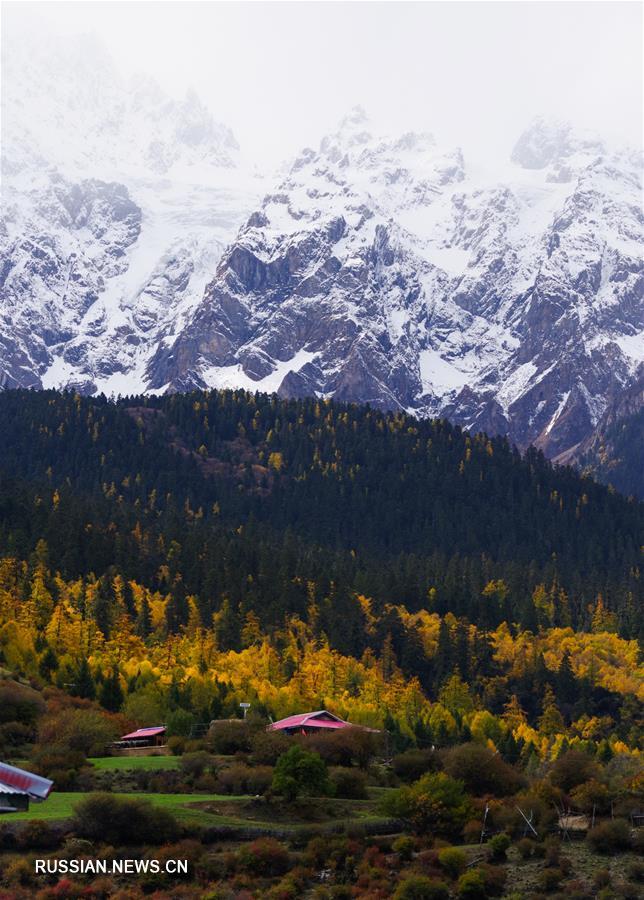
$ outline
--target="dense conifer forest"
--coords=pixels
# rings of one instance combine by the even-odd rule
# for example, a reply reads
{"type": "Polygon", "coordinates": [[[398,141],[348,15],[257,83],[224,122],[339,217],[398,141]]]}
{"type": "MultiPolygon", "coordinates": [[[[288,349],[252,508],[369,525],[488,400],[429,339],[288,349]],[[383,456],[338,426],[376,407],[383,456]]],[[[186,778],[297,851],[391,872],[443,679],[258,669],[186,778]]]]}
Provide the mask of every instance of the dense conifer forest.
{"type": "MultiPolygon", "coordinates": [[[[101,642],[114,640],[127,616],[142,645],[156,646],[188,634],[209,634],[218,652],[242,652],[263,639],[282,652],[294,622],[302,623],[308,642],[353,660],[378,659],[383,667],[415,682],[434,701],[449,676],[462,677],[498,713],[510,694],[516,694],[536,723],[543,689],[549,683],[567,716],[600,708],[620,719],[620,693],[635,690],[626,670],[642,631],[639,555],[644,506],[566,468],[554,468],[534,449],[522,456],[503,439],[467,433],[443,420],[427,421],[314,399],[294,400],[229,391],[110,400],[69,393],[16,391],[0,394],[0,589],[5,595],[5,617],[26,618],[50,635],[57,610],[92,626],[101,642]],[[581,661],[598,632],[623,643],[623,684],[617,675],[602,678],[581,661]],[[509,666],[508,655],[524,655],[523,666],[509,666]],[[569,636],[569,650],[562,655],[562,634],[569,636]]],[[[61,621],[46,653],[60,655],[61,621]]],[[[279,678],[287,680],[296,664],[287,660],[279,678]]]]}
{"type": "Polygon", "coordinates": [[[318,599],[329,598],[333,613],[343,613],[342,627],[324,623],[332,644],[359,655],[365,635],[347,635],[346,622],[359,613],[354,594],[369,595],[379,611],[387,603],[462,617],[487,629],[509,620],[534,629],[543,613],[532,596],[544,584],[553,606],[550,624],[587,628],[599,597],[625,638],[637,637],[642,624],[636,610],[641,588],[638,570],[644,507],[565,468],[554,468],[534,449],[522,457],[502,439],[466,433],[442,420],[426,421],[316,400],[282,401],[270,396],[227,391],[110,401],[69,394],[6,392],[0,396],[0,551],[27,559],[44,540],[52,568],[68,579],[117,572],[154,590],[173,584],[172,629],[187,624],[186,594],[197,595],[201,614],[208,619],[227,597],[234,608],[253,609],[266,626],[278,625],[287,613],[304,613],[309,600],[307,583],[314,582],[318,599]],[[487,584],[503,581],[497,594],[484,593],[487,584]]]}

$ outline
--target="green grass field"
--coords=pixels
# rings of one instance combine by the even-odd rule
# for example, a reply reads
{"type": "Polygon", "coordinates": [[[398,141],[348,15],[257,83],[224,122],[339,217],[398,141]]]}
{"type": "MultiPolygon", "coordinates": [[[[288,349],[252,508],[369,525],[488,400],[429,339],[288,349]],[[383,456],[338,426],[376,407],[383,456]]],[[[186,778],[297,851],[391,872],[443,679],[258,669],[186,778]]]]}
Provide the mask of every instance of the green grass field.
{"type": "MultiPolygon", "coordinates": [[[[257,804],[252,797],[214,794],[168,794],[134,792],[114,794],[115,796],[148,799],[155,805],[168,810],[180,821],[203,825],[243,827],[257,827],[268,830],[274,827],[280,831],[304,828],[359,824],[367,825],[385,820],[378,814],[373,801],[354,801],[317,798],[300,802],[295,808],[257,804]]],[[[44,803],[32,805],[29,811],[6,815],[7,822],[36,820],[54,822],[72,818],[75,805],[87,795],[79,792],[60,792],[54,791],[44,803]]]]}
{"type": "MultiPolygon", "coordinates": [[[[158,794],[134,792],[126,794],[114,794],[123,797],[137,797],[147,799],[157,806],[167,809],[180,820],[214,824],[238,824],[242,821],[228,816],[219,816],[208,812],[200,808],[190,808],[189,804],[239,800],[243,798],[211,794],[202,795],[196,794],[158,794]]],[[[72,818],[74,806],[87,794],[75,792],[55,792],[43,803],[31,805],[29,811],[8,814],[5,821],[26,821],[31,820],[54,821],[72,818]]]]}
{"type": "Polygon", "coordinates": [[[147,771],[176,769],[179,764],[179,757],[173,756],[149,756],[135,757],[116,756],[112,757],[91,758],[88,760],[97,770],[110,771],[147,771]]]}

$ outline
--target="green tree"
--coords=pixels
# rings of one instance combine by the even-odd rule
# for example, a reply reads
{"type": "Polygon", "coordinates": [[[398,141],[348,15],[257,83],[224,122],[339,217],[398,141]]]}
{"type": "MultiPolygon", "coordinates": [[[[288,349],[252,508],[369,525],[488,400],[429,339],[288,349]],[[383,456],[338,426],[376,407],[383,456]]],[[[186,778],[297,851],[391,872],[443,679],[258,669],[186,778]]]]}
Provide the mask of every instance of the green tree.
{"type": "Polygon", "coordinates": [[[406,820],[417,833],[431,832],[448,836],[458,836],[470,813],[470,804],[464,788],[463,782],[452,778],[443,772],[426,774],[410,787],[403,787],[387,795],[382,804],[383,811],[389,815],[406,820]]]}
{"type": "Polygon", "coordinates": [[[577,681],[572,668],[570,658],[570,653],[566,650],[563,655],[558,669],[556,685],[558,696],[564,704],[574,703],[578,694],[577,681]]]}
{"type": "Polygon", "coordinates": [[[113,668],[109,675],[103,682],[98,693],[98,698],[101,705],[109,711],[116,712],[120,710],[124,700],[124,696],[120,681],[120,676],[117,669],[113,668]]]}
{"type": "Polygon", "coordinates": [[[72,695],[87,699],[94,699],[96,695],[96,686],[95,681],[88,663],[84,656],[80,662],[77,669],[74,682],[69,689],[72,695]]]}
{"type": "Polygon", "coordinates": [[[327,766],[318,753],[306,751],[299,744],[295,744],[285,753],[281,755],[277,761],[272,782],[272,788],[274,792],[283,796],[290,803],[302,794],[316,795],[329,793],[327,766]]]}
{"type": "Polygon", "coordinates": [[[562,716],[557,706],[554,693],[548,684],[546,688],[543,703],[543,711],[538,721],[539,729],[546,735],[550,736],[561,733],[565,730],[565,724],[562,716]]]}

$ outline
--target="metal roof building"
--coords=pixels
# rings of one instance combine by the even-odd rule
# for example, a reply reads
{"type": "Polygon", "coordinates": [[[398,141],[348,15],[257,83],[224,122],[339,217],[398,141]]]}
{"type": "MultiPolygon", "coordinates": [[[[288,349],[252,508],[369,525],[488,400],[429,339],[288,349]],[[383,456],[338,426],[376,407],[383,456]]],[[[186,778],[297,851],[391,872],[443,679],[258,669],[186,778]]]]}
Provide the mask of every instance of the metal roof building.
{"type": "Polygon", "coordinates": [[[320,731],[348,728],[358,728],[368,731],[375,731],[364,726],[354,725],[325,710],[320,710],[307,713],[294,715],[284,718],[268,726],[268,731],[277,731],[288,734],[308,734],[320,731]]]}
{"type": "Polygon", "coordinates": [[[0,812],[9,812],[28,809],[30,800],[40,802],[47,798],[53,787],[53,781],[0,761],[0,812]]]}

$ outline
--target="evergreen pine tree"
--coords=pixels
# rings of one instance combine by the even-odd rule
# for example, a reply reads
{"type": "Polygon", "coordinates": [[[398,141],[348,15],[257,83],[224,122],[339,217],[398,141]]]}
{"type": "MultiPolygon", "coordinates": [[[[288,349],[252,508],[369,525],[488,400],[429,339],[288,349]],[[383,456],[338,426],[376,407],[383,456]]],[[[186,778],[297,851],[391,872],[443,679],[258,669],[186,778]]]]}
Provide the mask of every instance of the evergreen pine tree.
{"type": "Polygon", "coordinates": [[[96,695],[96,689],[95,682],[88,662],[84,656],[80,662],[77,668],[73,685],[70,689],[70,693],[76,696],[87,699],[94,699],[96,695]]]}
{"type": "Polygon", "coordinates": [[[120,682],[119,674],[117,669],[113,668],[109,675],[105,678],[98,692],[98,699],[101,705],[106,709],[112,712],[118,712],[121,708],[123,703],[124,697],[120,682]]]}

